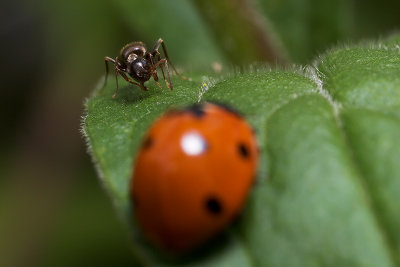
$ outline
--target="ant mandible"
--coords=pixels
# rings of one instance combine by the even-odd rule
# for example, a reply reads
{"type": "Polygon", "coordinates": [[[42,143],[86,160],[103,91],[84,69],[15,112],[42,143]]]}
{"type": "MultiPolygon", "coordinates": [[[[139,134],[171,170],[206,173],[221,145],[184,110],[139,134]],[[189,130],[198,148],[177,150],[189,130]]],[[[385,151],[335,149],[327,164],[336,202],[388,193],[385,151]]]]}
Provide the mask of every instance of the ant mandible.
{"type": "Polygon", "coordinates": [[[161,88],[161,86],[158,82],[157,67],[161,69],[164,81],[167,86],[170,90],[173,90],[173,86],[171,80],[168,65],[169,63],[171,65],[175,73],[182,79],[187,79],[187,78],[179,74],[171,62],[168,56],[164,42],[160,37],[150,52],[147,52],[145,46],[142,42],[133,42],[126,45],[121,49],[120,54],[115,59],[105,56],[106,74],[103,87],[104,88],[107,82],[108,72],[109,74],[108,62],[111,62],[115,66],[114,70],[115,72],[117,88],[112,98],[115,98],[118,91],[118,75],[121,75],[126,81],[139,87],[144,91],[148,91],[148,88],[143,83],[149,80],[152,76],[157,85],[161,88]],[[161,44],[165,58],[162,58],[158,50],[161,44]],[[167,81],[164,73],[163,64],[167,74],[168,81],[167,81]],[[128,77],[126,73],[133,78],[133,80],[128,77]]]}

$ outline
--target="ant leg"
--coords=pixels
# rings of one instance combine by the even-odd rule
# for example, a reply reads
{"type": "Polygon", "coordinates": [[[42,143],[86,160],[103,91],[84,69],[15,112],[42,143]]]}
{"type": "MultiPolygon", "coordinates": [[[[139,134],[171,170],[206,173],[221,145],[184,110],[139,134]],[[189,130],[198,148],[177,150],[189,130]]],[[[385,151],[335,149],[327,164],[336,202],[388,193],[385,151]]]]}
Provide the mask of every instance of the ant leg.
{"type": "MultiPolygon", "coordinates": [[[[163,65],[159,65],[159,66],[161,70],[163,77],[164,81],[169,89],[172,90],[173,88],[172,82],[171,81],[168,67],[166,67],[167,74],[169,82],[167,82],[165,77],[164,70],[162,66],[163,65]]],[[[159,63],[161,60],[160,54],[157,54],[157,59],[159,63]]],[[[166,60],[163,61],[167,62],[166,60]]],[[[158,64],[156,64],[157,65],[158,67],[158,64]]]]}
{"type": "Polygon", "coordinates": [[[139,87],[143,90],[146,91],[148,91],[148,89],[145,85],[144,87],[144,83],[140,83],[140,84],[132,80],[128,77],[126,75],[123,71],[119,70],[118,71],[119,73],[126,81],[139,87]]]}
{"type": "MultiPolygon", "coordinates": [[[[152,73],[151,75],[153,78],[155,82],[161,90],[161,88],[162,88],[160,84],[159,82],[158,84],[158,78],[157,71],[154,70],[157,69],[153,67],[152,69],[152,73]]],[[[152,66],[154,66],[155,65],[153,60],[153,56],[150,52],[148,55],[148,57],[150,61],[152,66]]],[[[159,58],[159,53],[158,56],[159,58]]],[[[163,75],[164,77],[164,72],[163,75]]],[[[164,79],[165,81],[165,78],[164,79]]]]}
{"type": "MultiPolygon", "coordinates": [[[[161,87],[158,82],[158,76],[156,70],[155,72],[155,68],[152,68],[152,73],[151,75],[160,88],[161,88],[161,87]]],[[[151,66],[152,66],[156,65],[154,64],[153,55],[151,53],[147,53],[149,54],[147,55],[149,60],[150,60],[151,64],[151,66]]]]}
{"type": "Polygon", "coordinates": [[[178,76],[182,79],[186,80],[190,80],[188,78],[179,74],[179,73],[174,66],[171,61],[168,55],[165,44],[162,38],[159,38],[154,47],[151,53],[153,56],[157,54],[159,54],[159,52],[158,50],[160,45],[162,46],[165,57],[168,61],[169,63],[172,67],[177,76],[178,76]]]}
{"type": "MultiPolygon", "coordinates": [[[[167,88],[168,86],[171,91],[173,90],[173,86],[171,81],[170,74],[168,66],[168,62],[169,61],[165,60],[165,66],[166,70],[169,83],[167,83],[167,88]]],[[[162,71],[163,72],[162,64],[160,67],[162,71]]],[[[165,78],[164,76],[164,80],[165,82],[165,78]]]]}
{"type": "MultiPolygon", "coordinates": [[[[162,67],[162,65],[160,65],[160,69],[161,69],[164,81],[165,81],[165,76],[164,71],[162,67]]],[[[161,60],[160,54],[157,54],[157,59],[159,63],[161,60]]],[[[169,76],[169,73],[168,74],[169,76]]]]}
{"type": "MultiPolygon", "coordinates": [[[[164,81],[166,84],[168,88],[172,90],[170,86],[168,85],[171,84],[172,86],[171,80],[169,83],[166,81],[164,71],[161,64],[162,63],[166,61],[166,59],[161,60],[160,54],[159,54],[157,50],[159,45],[159,43],[157,43],[154,49],[153,48],[155,55],[154,55],[151,53],[148,54],[152,66],[152,75],[157,85],[161,88],[161,86],[158,82],[158,79],[157,72],[155,71],[157,67],[161,67],[159,68],[161,69],[164,81]],[[154,64],[153,56],[157,56],[157,62],[158,63],[154,64]]],[[[169,73],[168,74],[169,76],[169,73]]]]}
{"type": "MultiPolygon", "coordinates": [[[[162,40],[161,44],[163,49],[163,51],[167,60],[172,67],[177,76],[179,76],[181,79],[188,80],[190,79],[180,74],[179,73],[174,66],[171,61],[167,53],[167,51],[164,43],[162,40]]],[[[166,68],[167,70],[167,67],[166,68]]]]}
{"type": "Polygon", "coordinates": [[[106,75],[104,81],[104,83],[103,88],[104,88],[107,82],[107,78],[109,73],[108,62],[110,62],[115,65],[116,65],[116,60],[113,59],[107,56],[106,55],[105,59],[106,75]]]}
{"type": "Polygon", "coordinates": [[[142,90],[147,91],[148,91],[148,89],[144,84],[144,82],[143,82],[139,85],[142,90]]]}
{"type": "Polygon", "coordinates": [[[158,86],[161,90],[162,88],[160,84],[156,79],[155,82],[158,86]]]}
{"type": "Polygon", "coordinates": [[[158,57],[158,61],[153,67],[153,69],[155,69],[159,66],[162,72],[164,81],[169,89],[172,90],[173,90],[173,86],[171,80],[169,72],[168,63],[166,58],[162,59],[161,60],[159,54],[158,57]],[[166,70],[168,79],[168,81],[166,80],[164,72],[162,65],[163,62],[165,65],[166,70]]]}
{"type": "Polygon", "coordinates": [[[159,46],[160,46],[162,42],[163,44],[163,39],[161,38],[159,38],[153,48],[151,52],[152,55],[156,54],[157,53],[158,53],[159,46]]]}
{"type": "Polygon", "coordinates": [[[105,64],[106,72],[104,80],[104,83],[100,91],[99,90],[99,94],[101,94],[103,89],[104,89],[107,83],[108,73],[109,75],[109,69],[108,62],[110,62],[116,66],[116,60],[113,59],[107,56],[103,59],[105,59],[105,64]]]}
{"type": "Polygon", "coordinates": [[[157,80],[158,82],[158,76],[156,72],[155,73],[154,72],[152,76],[156,82],[157,80]]]}
{"type": "Polygon", "coordinates": [[[119,69],[117,67],[116,65],[115,70],[116,85],[117,85],[115,92],[112,97],[114,99],[117,94],[119,88],[118,83],[118,79],[119,69]]]}

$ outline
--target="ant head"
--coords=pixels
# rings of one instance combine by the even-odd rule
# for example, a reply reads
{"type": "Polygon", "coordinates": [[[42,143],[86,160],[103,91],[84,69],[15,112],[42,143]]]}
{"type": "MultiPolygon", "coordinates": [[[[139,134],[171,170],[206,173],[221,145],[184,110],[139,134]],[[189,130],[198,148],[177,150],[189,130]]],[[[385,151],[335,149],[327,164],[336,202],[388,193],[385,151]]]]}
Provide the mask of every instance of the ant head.
{"type": "Polygon", "coordinates": [[[137,81],[143,82],[147,81],[151,78],[152,72],[152,67],[151,62],[143,57],[135,59],[132,63],[131,62],[128,66],[127,71],[129,75],[137,81]]]}
{"type": "Polygon", "coordinates": [[[141,42],[134,42],[126,45],[121,49],[120,55],[124,62],[125,62],[129,64],[131,63],[138,58],[144,56],[146,52],[146,49],[143,43],[141,42]]]}

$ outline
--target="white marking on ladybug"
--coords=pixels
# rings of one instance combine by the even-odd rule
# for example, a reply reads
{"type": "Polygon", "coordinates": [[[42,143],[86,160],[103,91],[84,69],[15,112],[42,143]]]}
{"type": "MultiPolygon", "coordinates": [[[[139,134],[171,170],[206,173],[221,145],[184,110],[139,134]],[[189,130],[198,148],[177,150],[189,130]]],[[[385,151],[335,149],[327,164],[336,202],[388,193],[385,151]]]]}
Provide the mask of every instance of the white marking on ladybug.
{"type": "Polygon", "coordinates": [[[207,144],[206,141],[203,136],[196,132],[191,132],[185,133],[182,137],[180,142],[182,150],[184,151],[184,153],[190,156],[196,156],[201,154],[204,153],[207,148],[207,144]]]}

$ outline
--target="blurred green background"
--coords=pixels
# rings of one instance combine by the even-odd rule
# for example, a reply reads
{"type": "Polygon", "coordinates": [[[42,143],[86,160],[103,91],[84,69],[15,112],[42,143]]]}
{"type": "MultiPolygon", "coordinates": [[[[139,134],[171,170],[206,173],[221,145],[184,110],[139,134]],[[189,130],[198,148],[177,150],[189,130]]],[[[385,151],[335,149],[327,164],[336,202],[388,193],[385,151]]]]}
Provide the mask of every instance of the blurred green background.
{"type": "Polygon", "coordinates": [[[85,148],[85,143],[79,131],[84,101],[104,73],[104,56],[116,57],[123,45],[131,41],[142,40],[151,47],[160,36],[164,39],[173,62],[184,70],[185,75],[211,72],[216,63],[222,64],[224,70],[258,61],[269,61],[272,65],[295,64],[310,64],[314,57],[338,43],[346,43],[386,35],[400,28],[400,2],[392,0],[336,0],[228,0],[214,1],[150,0],[80,1],[20,0],[16,1],[3,1],[0,5],[0,29],[2,54],[0,112],[2,128],[0,142],[0,266],[130,266],[135,264],[130,252],[128,237],[97,177],[85,148]]]}

